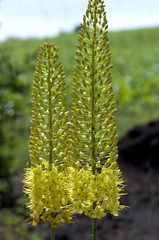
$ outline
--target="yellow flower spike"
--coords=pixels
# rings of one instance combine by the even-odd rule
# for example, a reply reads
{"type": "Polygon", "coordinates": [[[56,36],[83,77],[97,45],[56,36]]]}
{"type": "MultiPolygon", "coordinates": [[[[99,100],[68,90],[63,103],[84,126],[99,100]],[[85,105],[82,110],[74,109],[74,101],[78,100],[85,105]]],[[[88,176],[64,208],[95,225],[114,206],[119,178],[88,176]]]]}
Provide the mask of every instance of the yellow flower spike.
{"type": "Polygon", "coordinates": [[[74,152],[77,157],[77,162],[80,163],[74,173],[74,178],[73,182],[74,186],[72,192],[74,201],[73,205],[75,213],[84,213],[88,216],[95,219],[104,217],[108,211],[115,215],[118,215],[120,210],[125,206],[121,206],[119,201],[124,185],[117,163],[118,153],[118,147],[117,132],[115,120],[115,104],[113,99],[114,97],[112,86],[111,67],[111,54],[109,48],[106,14],[103,0],[89,0],[86,15],[84,15],[79,36],[76,54],[76,63],[74,76],[73,89],[72,124],[73,125],[72,130],[74,138],[74,152]],[[81,184],[82,180],[84,184],[81,184]],[[87,168],[84,167],[86,164],[87,168]]]}
{"type": "MultiPolygon", "coordinates": [[[[30,167],[25,168],[25,175],[24,180],[25,188],[24,192],[29,196],[29,202],[28,207],[30,210],[30,217],[33,221],[33,225],[37,225],[40,220],[44,222],[49,221],[53,228],[57,228],[60,222],[65,222],[69,223],[72,217],[72,211],[70,207],[71,198],[69,192],[69,186],[70,180],[65,172],[66,170],[66,166],[69,162],[68,151],[70,155],[74,155],[68,149],[68,145],[70,145],[70,141],[69,131],[67,131],[68,122],[67,118],[68,116],[65,95],[66,84],[62,66],[60,62],[58,62],[58,48],[53,44],[44,43],[41,47],[35,71],[33,87],[32,117],[31,124],[30,149],[30,156],[31,162],[30,167]],[[65,157],[68,160],[64,161],[65,157]],[[61,171],[58,170],[60,166],[61,171]]],[[[73,156],[71,160],[73,162],[73,156]]]]}

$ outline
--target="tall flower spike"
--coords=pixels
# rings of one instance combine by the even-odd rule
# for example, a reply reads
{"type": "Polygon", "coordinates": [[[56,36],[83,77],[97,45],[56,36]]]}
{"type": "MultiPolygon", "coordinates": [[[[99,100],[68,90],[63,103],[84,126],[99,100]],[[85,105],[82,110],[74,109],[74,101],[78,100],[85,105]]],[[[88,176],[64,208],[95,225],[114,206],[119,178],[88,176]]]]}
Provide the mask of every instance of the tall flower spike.
{"type": "Polygon", "coordinates": [[[30,149],[30,156],[31,162],[30,167],[25,169],[25,177],[24,181],[25,185],[25,192],[29,197],[30,202],[28,206],[33,223],[35,226],[40,220],[50,222],[53,228],[57,228],[60,222],[65,222],[69,223],[72,216],[69,205],[70,203],[70,199],[67,186],[68,181],[67,174],[68,170],[66,164],[63,160],[66,156],[67,152],[65,144],[66,144],[68,138],[66,128],[68,127],[67,118],[68,113],[66,104],[65,93],[66,86],[65,82],[65,78],[62,66],[58,61],[58,48],[53,44],[44,43],[41,47],[38,60],[35,71],[33,89],[32,115],[31,126],[30,149]]]}
{"type": "Polygon", "coordinates": [[[110,64],[111,60],[111,54],[109,50],[108,36],[106,14],[104,10],[104,4],[102,0],[90,0],[88,4],[88,9],[83,19],[83,23],[80,32],[79,41],[79,45],[77,45],[76,58],[77,63],[75,67],[73,90],[74,95],[72,112],[73,118],[74,128],[76,128],[76,132],[80,132],[80,140],[74,136],[76,138],[77,146],[76,154],[79,158],[82,164],[88,163],[92,166],[94,174],[97,169],[103,165],[107,166],[117,161],[117,140],[115,120],[114,113],[115,115],[115,103],[113,99],[113,92],[111,78],[111,71],[112,65],[110,64]]]}
{"type": "Polygon", "coordinates": [[[76,164],[80,176],[81,169],[93,169],[90,171],[86,170],[88,174],[82,173],[85,179],[78,176],[76,177],[77,181],[83,180],[84,182],[81,188],[83,192],[87,189],[85,197],[85,201],[82,193],[74,196],[75,202],[75,211],[82,211],[79,207],[83,206],[83,210],[85,214],[93,218],[100,218],[105,215],[108,210],[114,215],[118,215],[119,211],[124,207],[119,204],[119,200],[123,186],[123,180],[119,178],[121,174],[117,162],[118,155],[117,138],[117,131],[115,121],[115,103],[113,99],[113,95],[111,71],[111,54],[109,49],[108,34],[108,27],[106,17],[106,13],[104,9],[104,0],[89,0],[86,15],[84,15],[79,36],[79,44],[77,45],[76,58],[76,63],[74,76],[73,91],[72,120],[74,135],[75,148],[76,164]],[[79,199],[81,199],[82,205],[78,206],[79,199]],[[92,172],[94,176],[92,180],[91,172],[92,172]],[[90,179],[87,182],[86,178],[90,179]]]}
{"type": "Polygon", "coordinates": [[[50,44],[44,43],[40,50],[38,61],[35,70],[33,92],[32,115],[31,127],[30,148],[30,158],[33,164],[39,164],[44,160],[51,165],[53,162],[55,165],[59,165],[63,156],[61,156],[61,148],[62,150],[66,138],[64,128],[67,123],[67,116],[68,114],[66,105],[65,94],[66,85],[65,82],[65,77],[61,63],[58,63],[58,48],[54,44],[50,44]]]}

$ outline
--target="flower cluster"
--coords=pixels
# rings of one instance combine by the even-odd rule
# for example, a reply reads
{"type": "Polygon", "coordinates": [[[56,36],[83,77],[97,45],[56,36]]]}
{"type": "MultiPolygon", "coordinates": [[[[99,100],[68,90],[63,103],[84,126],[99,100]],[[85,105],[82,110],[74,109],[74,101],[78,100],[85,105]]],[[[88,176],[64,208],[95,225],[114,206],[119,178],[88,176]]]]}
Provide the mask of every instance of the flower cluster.
{"type": "Polygon", "coordinates": [[[59,223],[63,222],[70,223],[72,216],[71,197],[69,193],[69,187],[70,179],[68,179],[68,170],[62,171],[59,172],[58,167],[52,164],[50,169],[50,165],[46,163],[47,164],[33,166],[35,167],[26,168],[24,181],[25,185],[25,192],[28,196],[30,201],[28,204],[28,208],[30,209],[30,216],[33,221],[33,225],[36,226],[41,219],[44,222],[49,221],[53,228],[58,228],[59,223]]]}
{"type": "Polygon", "coordinates": [[[73,180],[71,186],[71,197],[73,200],[73,205],[72,205],[74,213],[82,214],[83,213],[91,218],[95,218],[100,219],[105,216],[108,212],[118,217],[120,210],[124,208],[124,206],[120,205],[119,199],[121,195],[123,195],[122,191],[123,185],[123,179],[118,177],[122,175],[121,174],[120,170],[114,172],[114,170],[110,167],[101,169],[99,173],[95,174],[92,174],[92,170],[89,166],[76,171],[72,172],[72,178],[73,180]],[[93,207],[93,203],[96,203],[94,209],[93,207]]]}
{"type": "Polygon", "coordinates": [[[68,167],[60,172],[57,166],[52,165],[51,170],[47,163],[42,166],[39,165],[32,167],[26,169],[24,182],[25,184],[25,192],[28,196],[30,201],[28,207],[30,210],[30,216],[33,221],[33,225],[36,226],[41,219],[44,222],[49,221],[53,228],[57,228],[60,222],[70,223],[72,218],[73,214],[81,214],[83,213],[91,218],[96,218],[100,219],[105,216],[107,212],[109,212],[117,217],[120,210],[125,207],[120,204],[119,199],[122,194],[123,182],[122,178],[118,179],[121,174],[119,170],[114,172],[113,167],[104,168],[98,173],[96,175],[92,174],[92,169],[88,166],[78,170],[72,167],[68,167]],[[97,203],[95,209],[93,209],[93,202],[97,203]]]}

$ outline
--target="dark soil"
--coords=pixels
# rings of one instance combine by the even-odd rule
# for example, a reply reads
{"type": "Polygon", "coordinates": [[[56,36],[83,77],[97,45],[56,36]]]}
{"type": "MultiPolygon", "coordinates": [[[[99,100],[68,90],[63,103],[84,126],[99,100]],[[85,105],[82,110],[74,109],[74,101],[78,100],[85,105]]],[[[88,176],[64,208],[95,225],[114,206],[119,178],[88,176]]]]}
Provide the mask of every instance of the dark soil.
{"type": "MultiPolygon", "coordinates": [[[[130,207],[122,211],[119,217],[115,217],[109,214],[101,220],[98,221],[98,240],[159,240],[159,121],[148,124],[144,126],[137,126],[126,134],[119,142],[119,158],[118,162],[126,181],[126,186],[125,190],[128,194],[122,198],[122,202],[130,207]]],[[[84,216],[81,216],[73,219],[74,223],[68,225],[63,223],[57,231],[56,229],[56,240],[90,240],[91,236],[92,220],[84,216]]],[[[43,239],[50,240],[50,229],[48,225],[42,224],[33,231],[40,232],[38,231],[47,232],[43,239]]],[[[14,190],[13,194],[20,194],[14,190]]]]}

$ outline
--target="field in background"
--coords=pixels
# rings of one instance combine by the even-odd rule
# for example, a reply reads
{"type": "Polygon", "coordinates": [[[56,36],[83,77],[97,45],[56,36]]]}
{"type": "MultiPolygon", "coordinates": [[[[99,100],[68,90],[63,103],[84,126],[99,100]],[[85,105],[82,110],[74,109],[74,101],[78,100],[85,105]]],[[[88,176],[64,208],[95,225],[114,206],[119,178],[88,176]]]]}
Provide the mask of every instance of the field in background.
{"type": "MultiPolygon", "coordinates": [[[[68,101],[71,106],[72,73],[73,73],[75,45],[77,43],[78,33],[76,32],[68,35],[62,34],[58,38],[48,39],[35,39],[20,41],[22,40],[11,39],[6,42],[0,44],[0,130],[0,158],[5,159],[12,159],[14,164],[22,167],[28,158],[28,142],[31,107],[31,90],[35,65],[38,51],[40,46],[44,41],[53,42],[59,46],[59,53],[65,72],[67,79],[67,89],[69,94],[68,101]]],[[[135,125],[144,123],[159,118],[159,32],[159,28],[147,29],[130,31],[114,32],[109,32],[110,48],[112,55],[112,62],[114,66],[112,70],[113,84],[117,109],[117,113],[116,117],[119,136],[122,136],[129,129],[135,125]]]]}
{"type": "MultiPolygon", "coordinates": [[[[28,148],[30,119],[31,115],[31,91],[35,64],[39,48],[44,41],[53,42],[59,46],[59,53],[65,72],[67,79],[67,90],[69,94],[68,101],[69,106],[71,106],[72,95],[71,97],[73,67],[75,63],[74,58],[75,54],[75,45],[77,42],[78,32],[70,34],[61,34],[59,37],[51,39],[36,39],[24,40],[12,39],[0,44],[0,206],[3,209],[0,215],[1,226],[0,231],[4,239],[31,239],[40,240],[44,238],[28,234],[29,228],[24,222],[26,211],[24,207],[25,203],[25,199],[20,197],[15,200],[7,195],[14,183],[13,178],[24,166],[29,159],[28,148]],[[7,204],[11,204],[13,211],[7,210],[8,206],[7,204]]],[[[118,133],[120,137],[135,125],[140,125],[144,123],[159,119],[159,27],[152,29],[147,29],[130,31],[116,32],[110,32],[109,36],[113,67],[112,71],[114,91],[117,109],[116,119],[118,127],[118,133]]]]}

